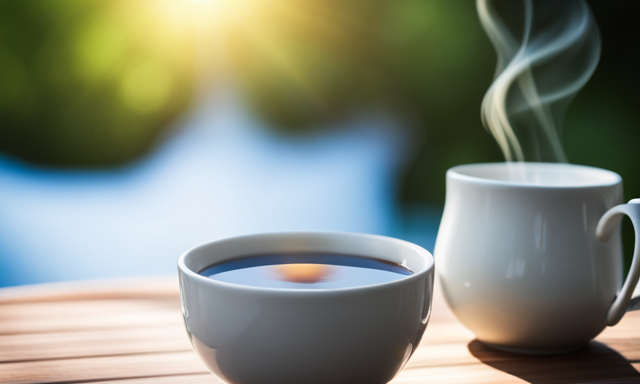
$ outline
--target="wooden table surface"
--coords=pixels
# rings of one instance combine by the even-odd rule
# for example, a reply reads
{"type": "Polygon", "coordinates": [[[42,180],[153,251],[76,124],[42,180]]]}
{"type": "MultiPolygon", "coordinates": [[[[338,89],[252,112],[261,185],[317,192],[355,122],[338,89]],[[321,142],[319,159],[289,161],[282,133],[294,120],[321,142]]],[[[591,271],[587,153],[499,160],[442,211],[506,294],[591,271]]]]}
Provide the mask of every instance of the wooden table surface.
{"type": "MultiPolygon", "coordinates": [[[[40,285],[0,289],[0,383],[110,383],[114,384],[173,383],[224,383],[207,371],[190,346],[181,319],[176,278],[144,278],[138,279],[40,285]]],[[[430,383],[640,383],[640,311],[628,313],[618,326],[606,329],[586,350],[571,354],[558,356],[521,356],[491,350],[474,340],[474,336],[456,320],[446,306],[440,294],[435,293],[432,316],[421,344],[406,367],[391,383],[430,383]]]]}

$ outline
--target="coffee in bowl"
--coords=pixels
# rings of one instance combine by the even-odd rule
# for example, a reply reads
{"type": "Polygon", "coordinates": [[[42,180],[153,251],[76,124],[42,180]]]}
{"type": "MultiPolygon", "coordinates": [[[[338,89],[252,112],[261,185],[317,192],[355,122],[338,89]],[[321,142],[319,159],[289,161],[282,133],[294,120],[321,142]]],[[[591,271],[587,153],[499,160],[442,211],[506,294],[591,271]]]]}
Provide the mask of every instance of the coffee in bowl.
{"type": "Polygon", "coordinates": [[[391,282],[412,274],[411,270],[399,264],[362,256],[328,253],[283,253],[252,255],[212,265],[198,273],[217,281],[257,287],[274,288],[305,289],[326,289],[345,288],[391,282]]]}
{"type": "Polygon", "coordinates": [[[433,257],[421,247],[398,239],[364,234],[324,232],[294,232],[244,236],[216,241],[193,248],[182,255],[178,262],[182,312],[188,334],[195,351],[212,372],[231,384],[353,384],[357,383],[382,384],[391,380],[410,358],[422,337],[430,315],[434,268],[433,257]]]}

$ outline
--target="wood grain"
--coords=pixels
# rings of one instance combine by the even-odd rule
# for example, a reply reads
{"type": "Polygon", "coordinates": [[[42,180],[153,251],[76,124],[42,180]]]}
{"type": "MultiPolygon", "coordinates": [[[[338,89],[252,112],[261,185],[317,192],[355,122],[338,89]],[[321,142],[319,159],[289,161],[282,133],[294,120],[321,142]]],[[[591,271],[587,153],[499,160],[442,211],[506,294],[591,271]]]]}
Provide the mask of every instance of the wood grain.
{"type": "Polygon", "coordinates": [[[30,302],[82,300],[87,298],[91,300],[104,299],[130,298],[134,296],[138,298],[171,297],[178,297],[178,280],[176,276],[166,276],[162,277],[125,278],[98,280],[63,282],[21,286],[4,288],[0,289],[0,304],[14,302],[23,303],[30,302]]]}
{"type": "Polygon", "coordinates": [[[77,382],[92,380],[145,377],[192,374],[209,372],[193,352],[183,352],[129,355],[102,357],[83,358],[17,363],[10,363],[0,364],[0,376],[6,382],[18,384],[77,382]]]}
{"type": "MultiPolygon", "coordinates": [[[[219,384],[224,382],[208,372],[190,347],[181,317],[175,278],[73,283],[0,289],[0,383],[54,383],[161,384],[174,383],[197,384],[219,384]]],[[[407,365],[392,382],[397,384],[444,383],[640,383],[640,311],[628,313],[618,326],[606,329],[588,348],[576,353],[557,356],[522,356],[497,351],[486,347],[475,340],[473,334],[461,325],[447,308],[440,294],[435,292],[432,317],[422,342],[407,365]]]]}
{"type": "Polygon", "coordinates": [[[71,358],[120,355],[129,354],[186,351],[190,351],[191,347],[186,336],[185,330],[180,327],[172,326],[158,326],[140,329],[124,329],[59,333],[30,334],[8,335],[0,336],[0,363],[19,362],[71,358]]]}
{"type": "Polygon", "coordinates": [[[154,377],[130,379],[114,380],[100,381],[100,384],[178,384],[222,384],[226,383],[212,374],[207,373],[207,374],[182,375],[158,377],[154,377]]]}

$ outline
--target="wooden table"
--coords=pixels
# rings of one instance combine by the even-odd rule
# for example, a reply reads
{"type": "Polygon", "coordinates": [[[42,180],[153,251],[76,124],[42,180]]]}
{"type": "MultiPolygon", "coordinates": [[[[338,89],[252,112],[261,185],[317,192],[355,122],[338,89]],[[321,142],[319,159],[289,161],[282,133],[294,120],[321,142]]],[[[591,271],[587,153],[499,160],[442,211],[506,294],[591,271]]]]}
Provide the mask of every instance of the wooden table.
{"type": "MultiPolygon", "coordinates": [[[[182,383],[223,383],[209,373],[192,350],[182,325],[176,278],[147,278],[127,280],[55,284],[0,289],[0,383],[109,383],[113,384],[182,383]]],[[[640,383],[640,311],[629,313],[617,327],[609,328],[583,351],[569,355],[538,357],[514,355],[491,350],[474,340],[474,336],[455,319],[437,293],[434,299],[433,314],[422,343],[406,367],[391,383],[428,383],[640,383]]]]}

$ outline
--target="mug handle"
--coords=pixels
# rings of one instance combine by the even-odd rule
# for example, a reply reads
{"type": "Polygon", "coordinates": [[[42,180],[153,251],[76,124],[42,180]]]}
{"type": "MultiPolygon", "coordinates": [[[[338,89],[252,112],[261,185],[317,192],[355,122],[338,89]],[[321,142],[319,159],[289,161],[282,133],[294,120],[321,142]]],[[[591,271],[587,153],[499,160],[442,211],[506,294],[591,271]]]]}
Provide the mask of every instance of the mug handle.
{"type": "Polygon", "coordinates": [[[631,266],[626,280],[622,288],[618,293],[606,316],[606,322],[608,326],[612,326],[618,323],[626,312],[633,309],[640,309],[635,306],[640,303],[640,297],[631,298],[640,277],[640,263],[639,259],[640,247],[640,199],[633,199],[627,204],[622,204],[614,207],[607,211],[600,219],[596,229],[596,237],[602,242],[608,242],[613,234],[623,216],[626,215],[631,219],[635,232],[635,241],[634,252],[631,266]]]}

